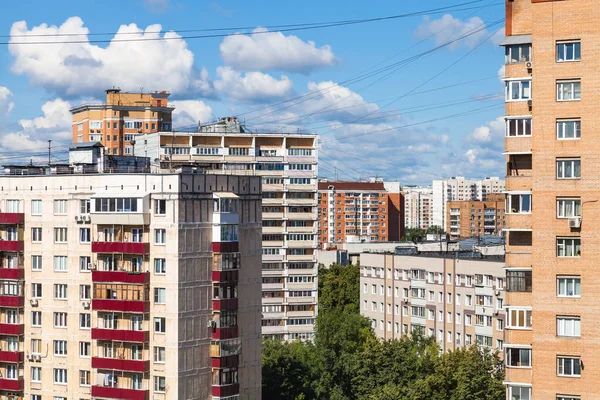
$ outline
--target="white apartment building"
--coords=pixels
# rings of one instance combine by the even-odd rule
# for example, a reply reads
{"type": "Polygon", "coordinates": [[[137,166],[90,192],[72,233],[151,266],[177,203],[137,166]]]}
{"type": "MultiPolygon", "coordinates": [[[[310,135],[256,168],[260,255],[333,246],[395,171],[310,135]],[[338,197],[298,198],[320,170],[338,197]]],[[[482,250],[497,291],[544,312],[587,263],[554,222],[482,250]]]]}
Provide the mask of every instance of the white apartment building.
{"type": "Polygon", "coordinates": [[[316,259],[318,226],[317,199],[317,135],[285,133],[264,133],[248,132],[235,117],[221,118],[219,122],[199,127],[198,132],[163,132],[146,134],[137,138],[134,148],[135,155],[145,155],[155,161],[155,168],[165,170],[179,166],[191,166],[197,170],[212,174],[256,175],[262,178],[263,199],[262,203],[263,291],[263,334],[285,340],[312,339],[317,311],[317,264],[316,259]]]}
{"type": "Polygon", "coordinates": [[[505,186],[504,181],[496,177],[487,177],[482,180],[468,180],[463,177],[452,177],[451,179],[443,180],[434,180],[432,185],[433,193],[433,221],[432,225],[439,226],[443,228],[446,226],[446,210],[447,202],[452,201],[486,200],[487,193],[500,193],[504,192],[505,186]]]}
{"type": "Polygon", "coordinates": [[[179,171],[171,173],[111,173],[93,172],[90,166],[80,166],[6,167],[6,175],[0,176],[0,295],[0,395],[2,399],[130,399],[138,400],[160,399],[260,400],[261,396],[260,257],[261,181],[254,177],[206,175],[179,171]]]}
{"type": "Polygon", "coordinates": [[[405,226],[406,229],[411,229],[415,228],[426,229],[432,224],[433,218],[433,210],[432,206],[433,200],[433,190],[431,186],[426,187],[410,186],[404,186],[402,190],[404,194],[405,226]]]}

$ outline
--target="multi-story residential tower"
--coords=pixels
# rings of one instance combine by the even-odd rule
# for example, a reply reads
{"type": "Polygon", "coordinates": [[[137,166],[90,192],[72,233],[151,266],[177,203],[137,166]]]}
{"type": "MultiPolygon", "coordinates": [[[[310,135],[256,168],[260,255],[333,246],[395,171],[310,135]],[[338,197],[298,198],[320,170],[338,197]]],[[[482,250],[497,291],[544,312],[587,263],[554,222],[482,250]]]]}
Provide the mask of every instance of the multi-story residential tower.
{"type": "Polygon", "coordinates": [[[83,104],[70,110],[73,116],[72,129],[72,142],[99,142],[103,144],[107,153],[112,155],[133,154],[133,143],[136,139],[136,135],[154,132],[171,130],[172,114],[173,108],[168,106],[168,98],[170,94],[166,91],[149,93],[127,93],[117,89],[108,89],[106,93],[106,104],[83,104]]]}
{"type": "Polygon", "coordinates": [[[426,229],[432,225],[433,215],[433,210],[432,206],[433,200],[433,189],[430,187],[404,186],[402,189],[404,197],[405,227],[407,229],[417,228],[422,229],[426,229]]]}
{"type": "Polygon", "coordinates": [[[374,180],[370,182],[353,182],[323,181],[319,182],[319,242],[321,246],[325,246],[351,242],[377,242],[398,241],[404,234],[404,202],[399,183],[378,181],[374,180]]]}
{"type": "Polygon", "coordinates": [[[462,252],[445,252],[422,252],[418,255],[401,255],[377,253],[360,253],[361,273],[361,313],[370,319],[375,332],[379,337],[386,339],[398,338],[419,328],[424,335],[435,336],[444,351],[477,343],[494,349],[502,350],[504,339],[504,264],[502,255],[491,256],[475,259],[471,257],[462,258],[462,252]]]}
{"type": "Polygon", "coordinates": [[[598,259],[600,240],[595,222],[600,219],[599,162],[597,132],[598,111],[597,107],[600,55],[597,44],[600,40],[600,2],[583,0],[553,1],[515,0],[506,2],[506,37],[503,44],[506,54],[505,78],[506,118],[507,193],[511,203],[507,207],[507,276],[508,284],[507,309],[508,315],[507,348],[523,348],[521,368],[506,368],[508,398],[532,399],[594,399],[600,397],[600,321],[597,316],[600,276],[594,266],[598,259]],[[530,211],[523,204],[532,204],[530,211]]]}
{"type": "Polygon", "coordinates": [[[163,132],[145,135],[135,143],[135,155],[144,155],[155,161],[155,167],[167,170],[180,166],[190,166],[205,173],[216,174],[254,175],[262,177],[263,185],[262,217],[263,273],[263,334],[286,340],[311,338],[314,331],[314,321],[317,310],[317,140],[317,135],[282,133],[257,133],[247,131],[236,118],[227,117],[216,123],[199,127],[198,132],[163,132]]]}
{"type": "Polygon", "coordinates": [[[460,239],[490,235],[500,236],[504,234],[505,222],[505,194],[488,194],[486,201],[464,201],[448,202],[447,207],[446,224],[445,231],[450,235],[450,239],[460,239]]]}
{"type": "Polygon", "coordinates": [[[0,248],[2,252],[0,305],[1,367],[0,391],[2,398],[51,399],[93,398],[100,399],[261,399],[260,259],[261,183],[259,178],[251,177],[204,175],[184,172],[120,174],[93,172],[89,167],[83,175],[55,168],[11,167],[6,172],[17,175],[27,172],[27,176],[0,176],[0,248]]]}
{"type": "Polygon", "coordinates": [[[486,200],[487,194],[492,193],[502,193],[504,190],[504,181],[496,177],[488,177],[482,180],[467,180],[463,177],[454,177],[447,180],[434,180],[432,185],[433,191],[433,221],[432,225],[438,226],[442,228],[446,227],[447,202],[452,201],[486,200]]]}

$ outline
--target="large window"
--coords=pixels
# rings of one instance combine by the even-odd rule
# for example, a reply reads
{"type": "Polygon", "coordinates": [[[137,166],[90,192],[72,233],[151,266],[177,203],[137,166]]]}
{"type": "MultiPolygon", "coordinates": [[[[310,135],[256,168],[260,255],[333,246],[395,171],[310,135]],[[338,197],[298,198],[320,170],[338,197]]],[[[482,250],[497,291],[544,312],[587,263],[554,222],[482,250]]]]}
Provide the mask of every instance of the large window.
{"type": "Polygon", "coordinates": [[[507,367],[531,367],[531,349],[525,348],[506,348],[506,357],[505,359],[507,367]]]}
{"type": "Polygon", "coordinates": [[[581,159],[557,159],[556,163],[557,167],[557,179],[577,179],[581,178],[581,159]]]}
{"type": "Polygon", "coordinates": [[[557,89],[557,101],[575,101],[581,99],[581,80],[569,80],[567,81],[557,81],[556,85],[557,89]]]}
{"type": "Polygon", "coordinates": [[[581,322],[579,317],[557,317],[557,336],[568,337],[581,337],[581,322]]]}
{"type": "Polygon", "coordinates": [[[507,308],[508,317],[507,324],[507,328],[516,329],[531,329],[532,325],[532,309],[523,309],[507,308]]]}
{"type": "Polygon", "coordinates": [[[221,225],[220,228],[221,236],[220,240],[223,242],[234,242],[238,241],[238,225],[230,224],[228,225],[221,225]]]}
{"type": "Polygon", "coordinates": [[[507,282],[507,291],[512,292],[532,292],[532,271],[528,270],[518,271],[510,270],[506,272],[507,282]]]}
{"type": "Polygon", "coordinates": [[[557,218],[566,218],[581,217],[581,200],[578,198],[558,198],[557,201],[557,218]]]}
{"type": "Polygon", "coordinates": [[[509,394],[509,399],[512,400],[531,400],[531,387],[521,386],[508,386],[509,394]]]}
{"type": "Polygon", "coordinates": [[[571,357],[557,357],[557,374],[560,376],[581,376],[581,364],[579,358],[571,357]]]}
{"type": "Polygon", "coordinates": [[[581,239],[578,237],[569,237],[567,238],[557,238],[557,257],[579,257],[580,253],[581,239]]]}
{"type": "Polygon", "coordinates": [[[579,276],[575,277],[557,277],[557,293],[558,297],[581,297],[581,280],[579,276]]]}
{"type": "Polygon", "coordinates": [[[581,119],[565,119],[563,120],[557,120],[556,124],[557,126],[557,140],[569,140],[580,139],[581,135],[581,119]]]}
{"type": "Polygon", "coordinates": [[[513,45],[505,46],[505,63],[508,64],[524,63],[525,62],[531,61],[531,44],[520,44],[518,45],[513,45]]]}
{"type": "Polygon", "coordinates": [[[506,118],[506,137],[532,136],[532,120],[530,116],[525,118],[506,118]]]}
{"type": "Polygon", "coordinates": [[[513,80],[505,82],[505,99],[507,102],[516,101],[523,101],[531,99],[531,80],[513,80]]]}
{"type": "Polygon", "coordinates": [[[507,198],[508,202],[508,209],[510,213],[531,213],[531,194],[509,194],[507,198]]]}
{"type": "Polygon", "coordinates": [[[578,40],[574,42],[558,42],[556,46],[556,58],[557,62],[562,62],[577,61],[581,60],[581,44],[578,40]]]}

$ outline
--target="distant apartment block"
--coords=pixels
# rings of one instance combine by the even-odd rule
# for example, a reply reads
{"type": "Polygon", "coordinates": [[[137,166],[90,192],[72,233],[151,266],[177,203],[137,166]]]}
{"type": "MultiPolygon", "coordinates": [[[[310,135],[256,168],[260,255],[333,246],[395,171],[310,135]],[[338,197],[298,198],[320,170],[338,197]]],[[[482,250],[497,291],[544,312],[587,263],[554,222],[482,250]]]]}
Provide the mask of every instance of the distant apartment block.
{"type": "Polygon", "coordinates": [[[438,226],[442,228],[446,226],[447,202],[453,201],[486,200],[489,193],[503,193],[505,188],[504,181],[496,177],[488,177],[482,180],[467,180],[463,177],[454,177],[447,180],[434,180],[432,185],[433,191],[433,225],[438,226]]]}
{"type": "MultiPolygon", "coordinates": [[[[108,89],[106,93],[106,102],[102,104],[83,104],[70,110],[73,116],[72,125],[72,142],[101,142],[107,154],[116,155],[132,155],[134,145],[137,135],[161,131],[170,131],[172,127],[172,112],[175,108],[167,106],[170,93],[165,91],[148,93],[129,93],[116,89],[108,89]]],[[[135,154],[139,156],[144,154],[135,154]]]]}
{"type": "Polygon", "coordinates": [[[65,399],[70,398],[121,399],[261,399],[261,305],[260,286],[261,268],[261,183],[259,177],[206,175],[179,171],[168,173],[108,173],[101,167],[108,162],[95,145],[75,148],[79,166],[7,166],[0,180],[0,278],[3,290],[0,294],[0,348],[0,392],[3,399],[65,399]],[[94,172],[93,160],[104,159],[94,172]]]}
{"type": "Polygon", "coordinates": [[[324,248],[344,243],[377,242],[398,241],[404,234],[404,220],[403,216],[404,202],[399,183],[378,181],[374,179],[370,182],[357,182],[323,181],[319,182],[319,244],[324,248]]]}
{"type": "Polygon", "coordinates": [[[433,223],[433,191],[432,187],[404,186],[402,189],[404,197],[405,223],[405,229],[411,229],[415,228],[424,229],[428,229],[433,223]]]}
{"type": "Polygon", "coordinates": [[[505,279],[503,256],[486,256],[482,258],[471,258],[472,253],[466,252],[467,258],[462,258],[463,252],[457,253],[422,252],[418,255],[402,255],[375,253],[361,253],[360,301],[361,313],[372,321],[372,326],[377,336],[384,339],[398,338],[417,329],[424,335],[435,337],[443,352],[474,344],[502,351],[506,318],[504,309],[505,279]]]}
{"type": "Polygon", "coordinates": [[[144,155],[153,160],[155,169],[167,171],[177,167],[187,167],[199,173],[227,175],[258,176],[262,178],[262,210],[263,332],[266,336],[287,340],[312,338],[317,310],[317,262],[316,258],[317,242],[317,135],[290,133],[259,133],[247,131],[235,117],[226,117],[215,123],[201,126],[194,132],[162,132],[145,134],[137,139],[134,147],[136,155],[144,155]]]}
{"type": "Polygon", "coordinates": [[[450,235],[450,239],[461,239],[473,237],[478,237],[486,235],[502,236],[504,234],[503,230],[506,226],[505,221],[505,194],[488,194],[486,201],[458,201],[448,202],[447,206],[446,225],[445,230],[450,235]]]}

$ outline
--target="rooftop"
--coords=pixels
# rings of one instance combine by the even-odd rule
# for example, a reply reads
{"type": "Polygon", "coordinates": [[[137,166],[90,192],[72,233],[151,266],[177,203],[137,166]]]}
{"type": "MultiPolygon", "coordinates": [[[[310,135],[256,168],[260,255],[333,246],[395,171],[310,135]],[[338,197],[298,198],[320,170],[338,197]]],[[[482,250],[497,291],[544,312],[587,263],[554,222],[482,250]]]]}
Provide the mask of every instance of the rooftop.
{"type": "Polygon", "coordinates": [[[325,182],[318,182],[318,190],[331,190],[332,186],[334,190],[346,190],[369,191],[384,191],[385,187],[383,182],[359,182],[337,181],[329,181],[325,182]]]}

